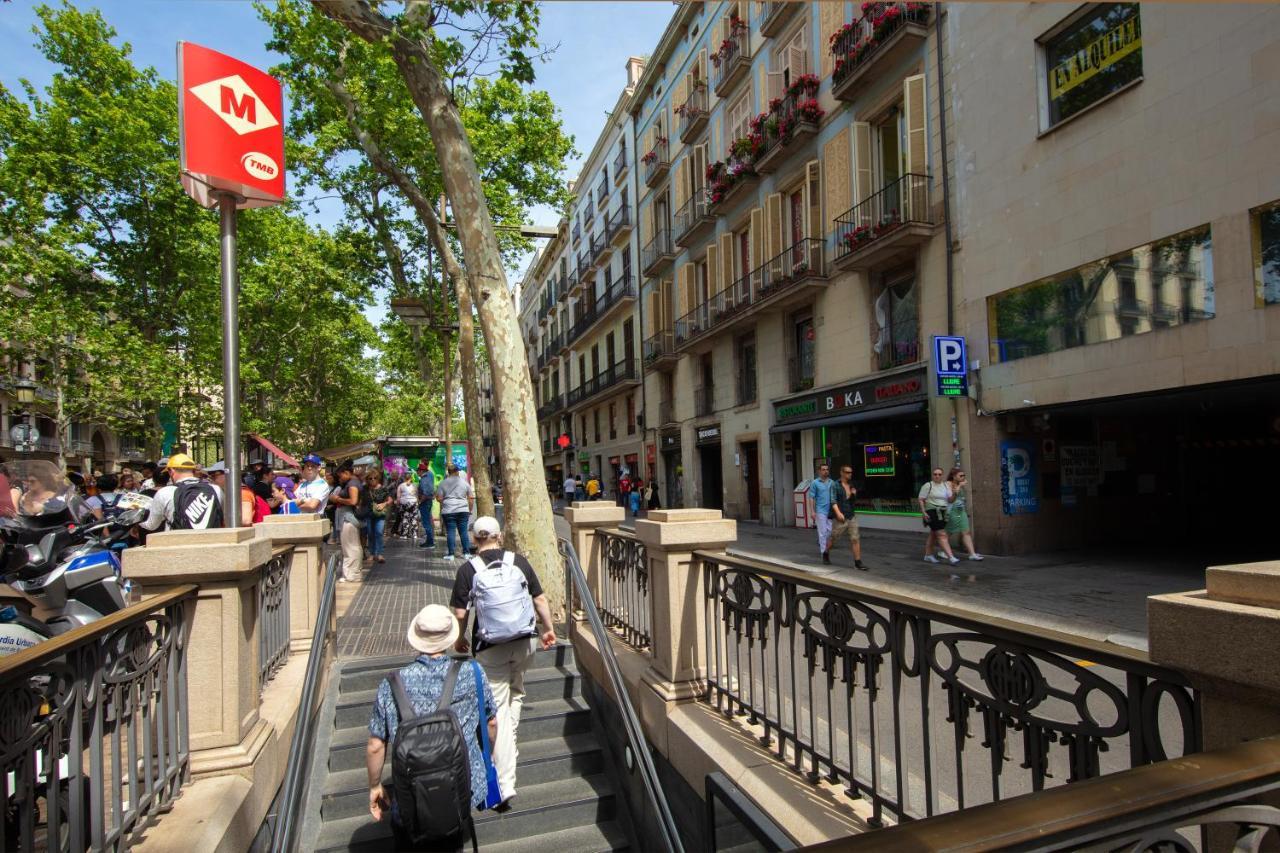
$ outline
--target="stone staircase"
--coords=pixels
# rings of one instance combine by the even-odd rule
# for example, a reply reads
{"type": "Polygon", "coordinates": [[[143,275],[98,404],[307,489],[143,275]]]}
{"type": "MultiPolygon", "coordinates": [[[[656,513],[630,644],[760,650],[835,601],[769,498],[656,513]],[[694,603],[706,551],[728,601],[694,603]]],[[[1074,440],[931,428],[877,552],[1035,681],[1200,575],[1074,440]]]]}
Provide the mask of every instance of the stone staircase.
{"type": "MultiPolygon", "coordinates": [[[[496,853],[581,853],[629,849],[627,835],[617,818],[617,801],[604,767],[608,758],[593,732],[571,646],[538,653],[525,678],[526,694],[519,731],[518,794],[507,813],[480,812],[475,819],[479,848],[496,853]]],[[[353,659],[341,666],[327,770],[320,799],[320,827],[316,851],[391,850],[390,826],[373,822],[369,814],[365,759],[369,715],[378,685],[389,672],[406,664],[406,657],[353,659]]]]}

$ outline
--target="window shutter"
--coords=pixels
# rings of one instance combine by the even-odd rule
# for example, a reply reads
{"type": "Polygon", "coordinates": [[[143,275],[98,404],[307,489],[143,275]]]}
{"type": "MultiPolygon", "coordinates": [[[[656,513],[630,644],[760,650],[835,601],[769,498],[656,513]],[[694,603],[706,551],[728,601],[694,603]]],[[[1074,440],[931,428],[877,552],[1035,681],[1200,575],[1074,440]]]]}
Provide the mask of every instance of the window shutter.
{"type": "Polygon", "coordinates": [[[640,246],[647,247],[653,238],[655,232],[654,223],[654,205],[651,203],[644,207],[641,222],[640,246]]]}
{"type": "MultiPolygon", "coordinates": [[[[844,17],[844,3],[818,3],[819,17],[819,28],[821,39],[825,40],[840,28],[844,17]]],[[[834,57],[829,50],[821,50],[821,76],[825,78],[832,73],[834,66],[834,57]]],[[[824,40],[819,44],[826,44],[824,40]]]]}
{"type": "Polygon", "coordinates": [[[730,289],[736,277],[735,270],[734,235],[730,231],[721,235],[719,239],[719,254],[721,270],[719,290],[726,291],[730,289]]]}
{"type": "Polygon", "coordinates": [[[707,266],[707,278],[706,285],[708,298],[718,292],[720,279],[720,260],[717,247],[713,241],[707,248],[706,260],[707,266]]]}
{"type": "Polygon", "coordinates": [[[693,308],[693,295],[694,263],[685,263],[680,270],[679,294],[680,304],[679,316],[682,317],[688,314],[693,308]]]}
{"type": "Polygon", "coordinates": [[[769,72],[766,76],[766,102],[762,111],[767,111],[771,102],[783,97],[785,86],[784,73],[780,72],[769,72]]]}
{"type": "Polygon", "coordinates": [[[854,122],[855,196],[855,204],[859,204],[869,198],[873,194],[871,155],[871,133],[870,124],[866,122],[854,122]]]}
{"type": "Polygon", "coordinates": [[[707,68],[707,51],[705,48],[699,52],[697,59],[697,66],[699,73],[699,79],[705,83],[708,81],[707,68]]]}
{"type": "Polygon", "coordinates": [[[691,187],[695,192],[704,190],[706,185],[706,173],[708,162],[708,143],[704,143],[696,148],[693,163],[693,167],[696,173],[692,176],[691,187]]]}
{"type": "Polygon", "coordinates": [[[763,251],[764,223],[764,209],[756,208],[751,211],[750,218],[750,237],[751,265],[753,271],[764,263],[763,251]]]}
{"type": "Polygon", "coordinates": [[[790,69],[793,83],[798,76],[807,73],[807,52],[800,41],[788,47],[788,65],[790,69]]]}
{"type": "Polygon", "coordinates": [[[850,137],[848,131],[843,130],[823,146],[823,180],[825,196],[826,218],[823,224],[824,232],[830,232],[834,227],[834,219],[847,211],[851,205],[850,190],[851,171],[850,156],[850,137]]]}
{"type": "Polygon", "coordinates": [[[804,233],[807,238],[821,240],[822,234],[820,163],[815,160],[807,162],[805,170],[805,189],[806,225],[804,233]]]}
{"type": "Polygon", "coordinates": [[[926,99],[924,74],[905,78],[903,85],[905,118],[907,138],[906,153],[906,172],[913,174],[928,174],[927,158],[926,99]]]}
{"type": "Polygon", "coordinates": [[[690,160],[690,156],[686,156],[677,163],[676,170],[676,177],[674,189],[674,209],[677,214],[681,213],[686,200],[687,182],[685,177],[690,160]]]}
{"type": "Polygon", "coordinates": [[[660,294],[659,305],[661,321],[659,328],[664,331],[669,331],[673,329],[672,314],[672,282],[668,279],[664,279],[660,285],[660,294]]]}
{"type": "Polygon", "coordinates": [[[770,265],[770,274],[775,282],[780,274],[780,267],[782,250],[781,239],[781,230],[783,226],[782,193],[773,193],[766,198],[765,213],[765,252],[766,260],[770,265]]]}

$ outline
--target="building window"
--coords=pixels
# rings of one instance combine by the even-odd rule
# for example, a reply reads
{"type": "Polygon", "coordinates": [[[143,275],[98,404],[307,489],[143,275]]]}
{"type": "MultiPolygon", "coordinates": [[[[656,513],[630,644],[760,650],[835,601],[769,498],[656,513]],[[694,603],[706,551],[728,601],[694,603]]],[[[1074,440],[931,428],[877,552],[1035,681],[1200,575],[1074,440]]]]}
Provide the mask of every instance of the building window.
{"type": "Polygon", "coordinates": [[[636,430],[635,401],[632,395],[625,396],[625,415],[628,436],[635,434],[636,430]]]}
{"type": "Polygon", "coordinates": [[[735,342],[735,352],[738,379],[737,386],[737,405],[741,406],[755,403],[758,398],[757,381],[756,342],[754,333],[738,338],[735,342]]]}
{"type": "Polygon", "coordinates": [[[616,403],[610,403],[608,411],[609,429],[609,436],[610,440],[617,440],[616,409],[616,403]]]}
{"type": "Polygon", "coordinates": [[[1215,304],[1210,230],[1207,225],[992,296],[988,300],[993,362],[1004,362],[1115,339],[1215,316],[1215,304]]]}
{"type": "Polygon", "coordinates": [[[806,390],[813,387],[815,373],[816,335],[812,315],[806,314],[793,319],[790,345],[792,355],[789,361],[789,383],[792,391],[806,390]]]}
{"type": "Polygon", "coordinates": [[[873,350],[879,370],[917,362],[920,356],[917,302],[917,284],[913,273],[895,277],[887,276],[873,304],[872,318],[873,324],[873,350]]]}
{"type": "Polygon", "coordinates": [[[1253,238],[1257,301],[1262,305],[1280,304],[1280,201],[1252,212],[1253,238]]]}
{"type": "Polygon", "coordinates": [[[599,444],[602,440],[601,435],[600,419],[599,414],[599,409],[593,409],[592,414],[594,438],[595,443],[599,444]]]}
{"type": "Polygon", "coordinates": [[[1141,79],[1143,71],[1140,15],[1137,3],[1104,3],[1090,6],[1049,35],[1041,39],[1044,83],[1042,91],[1045,104],[1043,130],[1053,127],[1122,88],[1141,79]]]}

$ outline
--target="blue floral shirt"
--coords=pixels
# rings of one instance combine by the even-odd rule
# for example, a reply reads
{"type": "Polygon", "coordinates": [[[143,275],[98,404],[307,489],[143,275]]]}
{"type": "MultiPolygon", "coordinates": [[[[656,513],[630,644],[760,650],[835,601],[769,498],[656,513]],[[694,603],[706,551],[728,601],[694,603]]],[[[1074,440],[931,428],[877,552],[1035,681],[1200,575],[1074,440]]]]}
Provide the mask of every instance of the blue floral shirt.
{"type": "MultiPolygon", "coordinates": [[[[471,661],[465,661],[458,674],[454,689],[451,706],[456,714],[469,747],[473,805],[478,808],[483,807],[487,788],[486,776],[478,731],[481,719],[476,698],[475,670],[479,670],[486,711],[482,718],[486,721],[496,716],[496,707],[488,681],[481,667],[471,661]]],[[[452,658],[445,656],[434,658],[424,654],[400,671],[400,676],[416,712],[422,714],[434,712],[441,696],[452,658]]],[[[378,689],[369,725],[370,734],[391,746],[399,724],[399,715],[389,679],[384,679],[378,689]]],[[[393,820],[398,823],[398,813],[393,806],[393,820]]]]}

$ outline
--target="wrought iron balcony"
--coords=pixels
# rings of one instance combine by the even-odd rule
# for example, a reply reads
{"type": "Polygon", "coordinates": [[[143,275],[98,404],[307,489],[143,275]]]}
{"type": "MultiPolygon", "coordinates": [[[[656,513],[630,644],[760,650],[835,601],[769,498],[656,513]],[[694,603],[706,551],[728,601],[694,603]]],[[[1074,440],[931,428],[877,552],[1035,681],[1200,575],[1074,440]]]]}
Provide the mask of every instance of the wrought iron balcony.
{"type": "Polygon", "coordinates": [[[791,357],[788,361],[788,383],[790,392],[798,392],[811,389],[814,385],[814,364],[812,358],[806,359],[791,357]]]}
{"type": "Polygon", "coordinates": [[[716,294],[676,321],[674,333],[676,349],[682,349],[711,333],[733,328],[765,310],[793,307],[813,298],[813,288],[825,287],[827,279],[822,240],[807,237],[737,280],[727,289],[716,294]]]}
{"type": "Polygon", "coordinates": [[[617,246],[629,235],[632,229],[632,223],[629,206],[623,205],[616,210],[609,218],[606,231],[611,244],[617,246]]]}
{"type": "Polygon", "coordinates": [[[760,25],[760,33],[766,37],[773,37],[779,35],[792,16],[793,12],[803,8],[803,4],[788,0],[784,0],[780,2],[763,2],[764,10],[760,25]]]}
{"type": "Polygon", "coordinates": [[[641,380],[635,358],[627,358],[617,362],[570,391],[567,398],[567,404],[571,407],[605,398],[615,393],[621,392],[638,385],[641,380]]]}
{"type": "Polygon", "coordinates": [[[565,408],[565,397],[562,395],[555,395],[538,407],[536,414],[539,421],[552,417],[565,408]]]}
{"type": "Polygon", "coordinates": [[[642,248],[641,255],[642,270],[645,276],[652,276],[657,274],[676,259],[676,251],[668,228],[660,228],[646,246],[642,248]]]}
{"type": "Polygon", "coordinates": [[[834,265],[841,270],[876,269],[911,256],[932,236],[936,222],[929,200],[929,175],[906,174],[836,218],[834,265]]]}
{"type": "Polygon", "coordinates": [[[670,400],[662,400],[658,405],[658,426],[677,424],[674,402],[670,400]]]}
{"type": "Polygon", "coordinates": [[[644,341],[643,346],[644,363],[646,368],[659,369],[674,365],[678,360],[675,348],[674,332],[670,330],[664,330],[658,332],[644,341]]]}
{"type": "Polygon", "coordinates": [[[614,184],[621,184],[622,180],[625,176],[628,166],[627,152],[624,145],[619,151],[613,162],[614,184]]]}
{"type": "Polygon", "coordinates": [[[715,93],[722,98],[744,77],[749,69],[750,62],[749,31],[745,20],[735,19],[730,36],[723,41],[718,51],[713,56],[715,93]]]}
{"type": "Polygon", "coordinates": [[[707,124],[709,115],[707,103],[706,82],[699,80],[694,80],[693,89],[689,94],[685,102],[676,108],[676,113],[679,119],[679,136],[682,142],[689,143],[696,137],[707,124]]]}
{"type": "Polygon", "coordinates": [[[788,155],[800,149],[805,141],[817,134],[822,115],[813,92],[798,90],[788,93],[772,107],[762,129],[760,150],[756,156],[754,166],[756,173],[765,174],[773,172],[785,161],[788,155]]]}
{"type": "Polygon", "coordinates": [[[878,25],[865,15],[841,30],[836,36],[831,48],[835,61],[832,77],[832,92],[835,98],[842,100],[852,100],[878,76],[873,69],[889,69],[917,49],[928,38],[929,3],[899,3],[877,4],[878,25]]]}
{"type": "Polygon", "coordinates": [[[581,239],[581,225],[579,222],[575,222],[572,231],[572,238],[575,245],[579,243],[581,239]]]}
{"type": "Polygon", "coordinates": [[[707,234],[714,228],[715,218],[710,212],[707,194],[703,188],[698,188],[676,213],[674,219],[674,234],[676,244],[683,248],[690,248],[697,245],[699,239],[707,234]]]}
{"type": "Polygon", "coordinates": [[[596,273],[590,242],[578,252],[578,259],[579,283],[584,284],[594,281],[596,273]]]}
{"type": "Polygon", "coordinates": [[[607,173],[601,176],[601,180],[598,186],[596,194],[596,206],[601,213],[605,213],[605,209],[609,195],[609,185],[607,173]]]}
{"type": "Polygon", "coordinates": [[[605,229],[598,233],[593,235],[591,240],[592,258],[593,265],[599,265],[608,258],[612,252],[613,246],[608,237],[607,222],[605,229]]]}
{"type": "Polygon", "coordinates": [[[611,283],[602,295],[579,303],[574,323],[568,336],[568,344],[574,343],[612,312],[614,308],[625,303],[632,303],[636,298],[636,289],[630,275],[625,275],[611,283]]]}
{"type": "Polygon", "coordinates": [[[715,406],[715,389],[713,384],[696,386],[694,390],[694,401],[695,417],[705,417],[713,415],[716,411],[715,406]]]}
{"type": "Polygon", "coordinates": [[[670,168],[669,151],[668,143],[665,137],[658,137],[653,149],[645,154],[642,158],[645,183],[647,187],[654,187],[666,176],[670,168]]]}

